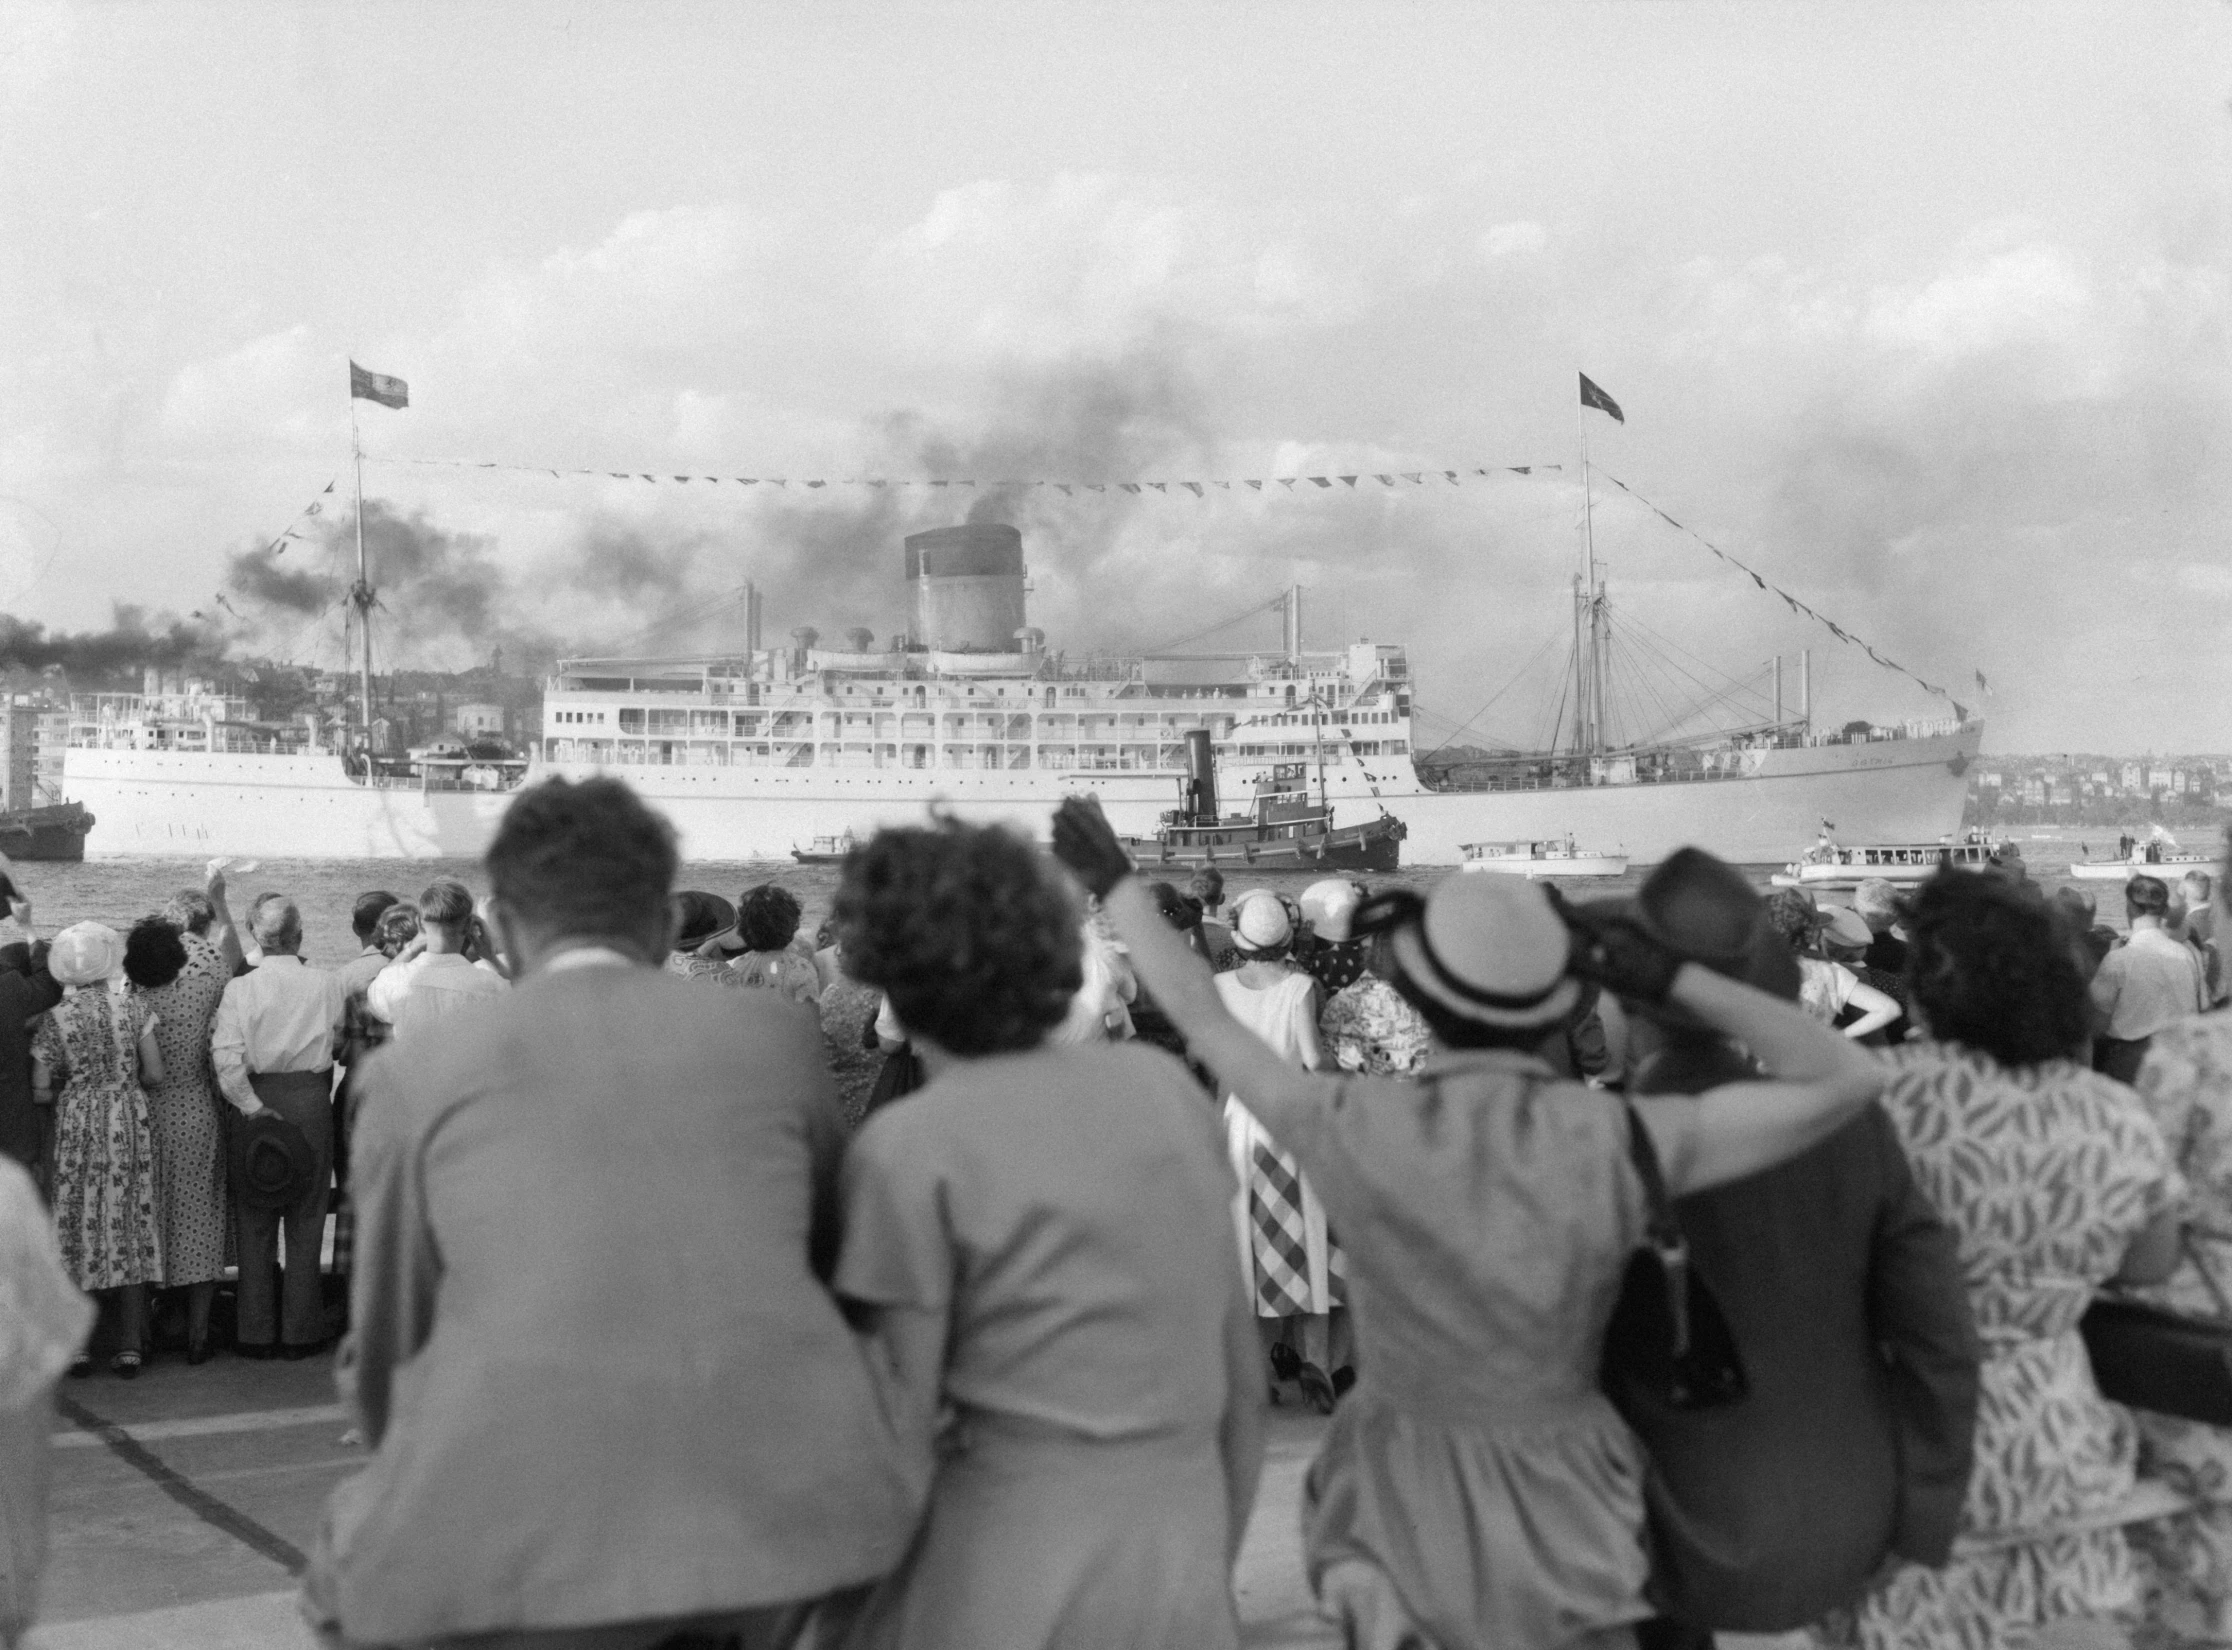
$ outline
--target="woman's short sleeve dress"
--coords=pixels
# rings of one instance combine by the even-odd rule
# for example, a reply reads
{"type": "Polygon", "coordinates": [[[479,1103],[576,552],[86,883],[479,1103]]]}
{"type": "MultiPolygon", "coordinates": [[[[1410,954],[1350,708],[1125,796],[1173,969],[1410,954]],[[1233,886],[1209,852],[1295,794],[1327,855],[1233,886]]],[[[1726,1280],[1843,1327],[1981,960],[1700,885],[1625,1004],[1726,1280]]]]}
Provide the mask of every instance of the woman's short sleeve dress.
{"type": "Polygon", "coordinates": [[[155,1017],[164,1078],[147,1096],[159,1172],[158,1212],[161,1223],[166,1287],[217,1280],[225,1266],[228,1211],[221,1105],[211,1062],[211,1026],[228,977],[221,952],[201,935],[185,934],[186,965],[172,983],[141,994],[155,1017]]]}
{"type": "MultiPolygon", "coordinates": [[[[1329,1228],[1324,1208],[1304,1172],[1239,1101],[1228,1095],[1224,1102],[1227,1150],[1237,1185],[1233,1217],[1241,1264],[1257,1316],[1267,1318],[1323,1314],[1346,1304],[1345,1259],[1329,1228]]],[[[1251,988],[1235,973],[1214,975],[1214,986],[1229,1012],[1281,1056],[1299,1067],[1317,1060],[1314,1008],[1316,983],[1307,973],[1294,970],[1266,988],[1251,988]]]]}
{"type": "Polygon", "coordinates": [[[88,1291],[139,1283],[161,1283],[163,1274],[156,1153],[146,1096],[139,1083],[138,1040],[151,1015],[142,1002],[97,986],[74,991],[44,1019],[34,1039],[33,1057],[68,1075],[55,1100],[53,1202],[59,1248],[74,1284],[88,1291]]]}
{"type": "MultiPolygon", "coordinates": [[[[2136,1082],[2137,1091],[2162,1130],[2187,1183],[2192,1236],[2175,1274],[2146,1294],[2167,1307],[2208,1318],[2232,1319],[2232,1011],[2220,1011],[2177,1022],[2154,1036],[2136,1082]]],[[[2130,1528],[2130,1537],[2141,1558],[2147,1620],[2185,1639],[2218,1644],[2232,1642],[2232,1430],[2175,1417],[2137,1411],[2141,1473],[2167,1482],[2195,1503],[2190,1511],[2130,1528]]]]}
{"type": "Polygon", "coordinates": [[[1618,1097],[1563,1080],[1532,1056],[1487,1051],[1436,1056],[1412,1079],[1324,1078],[1311,1106],[1281,1116],[1281,1139],[1313,1180],[1347,1246],[1361,1378],[1338,1410],[1307,1482],[1304,1537],[1313,1581],[1344,1558],[1368,1562],[1390,1579],[1412,1619],[1437,1645],[1551,1650],[1647,1617],[1642,1448],[1596,1385],[1603,1339],[1628,1258],[1643,1236],[1645,1199],[1628,1157],[1625,1117],[1618,1097]]]}
{"type": "Polygon", "coordinates": [[[2117,1270],[2132,1239],[2184,1193],[2161,1132],[2130,1088],[2066,1061],[2014,1069],[1953,1043],[1910,1042],[1886,1053],[1894,1074],[1882,1098],[1921,1188],[1954,1232],[1984,1355],[1973,1470],[1963,1508],[1961,1547],[1943,1570],[1908,1567],[1829,1628],[1831,1638],[1877,1650],[1988,1650],[2047,1622],[2128,1613],[2138,1597],[2137,1567],[2117,1515],[2134,1486],[2137,1439],[2129,1413],[2106,1403],[2098,1391],[2077,1325],[2096,1288],[2117,1270]]]}
{"type": "Polygon", "coordinates": [[[853,1623],[850,1646],[931,1650],[1219,1649],[1237,1642],[1228,1575],[1227,1488],[1217,1439],[1233,1395],[1224,1350],[1237,1307],[1227,1210],[1230,1187],[1210,1120],[1183,1065],[1157,1049],[1106,1044],[972,1061],[868,1119],[845,1162],[846,1236],[834,1287],[855,1302],[944,1313],[949,1333],[942,1394],[957,1416],[939,1456],[928,1510],[911,1552],[853,1623]]]}

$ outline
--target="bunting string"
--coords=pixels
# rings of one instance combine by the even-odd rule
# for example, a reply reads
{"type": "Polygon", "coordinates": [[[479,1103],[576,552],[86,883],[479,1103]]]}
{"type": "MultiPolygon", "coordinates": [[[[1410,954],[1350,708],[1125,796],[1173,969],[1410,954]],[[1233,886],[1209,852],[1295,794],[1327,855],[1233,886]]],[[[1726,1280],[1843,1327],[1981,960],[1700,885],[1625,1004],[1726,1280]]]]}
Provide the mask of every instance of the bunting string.
{"type": "Polygon", "coordinates": [[[329,496],[335,493],[338,477],[328,482],[318,495],[298,513],[281,533],[264,547],[265,554],[284,554],[287,544],[303,537],[303,526],[309,520],[322,514],[329,496]]]}
{"type": "Polygon", "coordinates": [[[1509,475],[1525,476],[1563,471],[1560,464],[1470,466],[1386,472],[1229,478],[1134,480],[1092,483],[1072,479],[845,476],[801,478],[704,473],[646,472],[423,457],[377,457],[367,453],[366,464],[469,469],[542,475],[555,479],[578,477],[670,485],[702,484],[813,490],[835,487],[1009,489],[1051,488],[1065,495],[1119,493],[1138,496],[1150,491],[1167,496],[1176,488],[1206,500],[1209,490],[1243,488],[1259,493],[1274,485],[1292,493],[1305,484],[1322,491],[1374,482],[1389,490],[1462,485],[1509,475]]]}
{"type": "Polygon", "coordinates": [[[1780,598],[1792,612],[1823,627],[1840,642],[1863,651],[1877,666],[1905,677],[1949,704],[1961,721],[1968,721],[1969,711],[1944,688],[1882,654],[1875,647],[1817,611],[1652,502],[1615,475],[1600,468],[1595,471],[1676,530],[1698,543],[1720,560],[1749,577],[1760,590],[1780,598]]]}

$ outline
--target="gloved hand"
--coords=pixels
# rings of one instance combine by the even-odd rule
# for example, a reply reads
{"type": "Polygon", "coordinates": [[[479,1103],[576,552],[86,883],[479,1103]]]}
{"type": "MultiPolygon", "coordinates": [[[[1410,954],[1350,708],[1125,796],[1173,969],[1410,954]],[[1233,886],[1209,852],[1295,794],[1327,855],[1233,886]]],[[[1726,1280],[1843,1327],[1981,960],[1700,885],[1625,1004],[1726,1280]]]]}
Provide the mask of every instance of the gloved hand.
{"type": "Polygon", "coordinates": [[[1599,911],[1564,903],[1560,909],[1572,935],[1573,947],[1567,970],[1577,978],[1595,983],[1620,998],[1655,1006],[1664,1003],[1677,972],[1686,959],[1650,934],[1635,918],[1624,913],[1599,911]]]}
{"type": "Polygon", "coordinates": [[[1115,835],[1096,799],[1066,798],[1055,811],[1053,830],[1053,853],[1096,898],[1105,898],[1111,889],[1134,869],[1131,858],[1115,835]]]}

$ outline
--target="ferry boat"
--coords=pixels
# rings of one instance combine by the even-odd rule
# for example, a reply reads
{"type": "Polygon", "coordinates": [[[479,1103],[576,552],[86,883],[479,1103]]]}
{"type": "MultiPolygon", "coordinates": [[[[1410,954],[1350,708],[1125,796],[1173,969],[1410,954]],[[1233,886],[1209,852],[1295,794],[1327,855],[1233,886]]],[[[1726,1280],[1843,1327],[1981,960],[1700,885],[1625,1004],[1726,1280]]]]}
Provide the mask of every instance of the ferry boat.
{"type": "Polygon", "coordinates": [[[1957,827],[1983,725],[1971,719],[1816,732],[1806,702],[1725,727],[1619,734],[1608,711],[1610,607],[1601,585],[1576,583],[1577,672],[1589,710],[1562,748],[1435,762],[1419,750],[1417,691],[1403,647],[1365,640],[1331,651],[1304,647],[1300,590],[1286,594],[1282,645],[1220,655],[1073,656],[1053,649],[1027,619],[1022,537],[1012,526],[969,525],[913,534],[903,545],[913,621],[882,648],[827,649],[803,626],[788,645],[761,646],[754,600],[741,649],[688,656],[566,659],[546,681],[540,729],[522,762],[369,757],[363,731],[271,727],[242,709],[172,706],[115,694],[72,713],[67,784],[100,818],[88,848],[96,855],[251,853],[295,857],[472,857],[484,851],[513,789],[547,775],[619,774],[674,821],[689,859],[787,860],[798,843],[922,819],[926,805],[1044,835],[1050,810],[1068,795],[1098,795],[1118,833],[1151,840],[1186,769],[1188,734],[1206,733],[1228,792],[1247,795],[1282,764],[1316,761],[1324,808],[1400,820],[1411,863],[1457,865],[1468,842],[1549,840],[1576,830],[1647,865],[1689,842],[1741,863],[1774,863],[1825,814],[1889,841],[1925,840],[1957,827]]]}
{"type": "Polygon", "coordinates": [[[1578,848],[1572,835],[1553,840],[1463,844],[1461,870],[1468,872],[1494,872],[1536,878],[1567,879],[1610,878],[1625,874],[1630,862],[1626,853],[1596,853],[1578,848]]]}
{"type": "Polygon", "coordinates": [[[856,839],[847,831],[833,836],[816,837],[808,848],[801,849],[793,845],[790,856],[799,864],[839,864],[850,854],[856,845],[856,839]]]}
{"type": "Polygon", "coordinates": [[[1824,841],[1800,860],[1789,864],[1768,879],[1773,886],[1848,891],[1869,880],[1881,880],[1900,887],[1912,887],[1927,881],[1945,866],[1979,871],[1995,863],[2008,846],[1973,836],[1960,842],[1860,844],[1846,845],[1824,841]]]}

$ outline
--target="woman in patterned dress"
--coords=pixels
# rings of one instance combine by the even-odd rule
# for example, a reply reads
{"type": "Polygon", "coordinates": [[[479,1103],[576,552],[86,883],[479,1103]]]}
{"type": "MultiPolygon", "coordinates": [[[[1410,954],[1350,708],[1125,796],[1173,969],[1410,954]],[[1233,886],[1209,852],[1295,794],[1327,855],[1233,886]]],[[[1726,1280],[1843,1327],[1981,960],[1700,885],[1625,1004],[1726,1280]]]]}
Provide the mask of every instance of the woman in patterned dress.
{"type": "MultiPolygon", "coordinates": [[[[34,1097],[56,1107],[53,1207],[63,1264],[77,1286],[90,1293],[114,1290],[119,1296],[120,1344],[111,1366],[120,1377],[135,1378],[143,1358],[145,1286],[163,1277],[154,1139],[143,1085],[160,1084],[164,1073],[154,1017],[137,998],[111,991],[122,962],[123,942],[112,928],[88,921],[64,930],[51,945],[49,969],[66,994],[35,1035],[32,1058],[34,1097]]],[[[87,1362],[81,1357],[72,1372],[82,1373],[87,1362]]]]}
{"type": "MultiPolygon", "coordinates": [[[[1293,1158],[1282,1150],[1237,1096],[1228,1094],[1224,1103],[1228,1150],[1239,1189],[1234,1208],[1241,1267],[1275,1378],[1297,1381],[1311,1407],[1328,1414],[1353,1376],[1345,1343],[1345,1263],[1328,1229],[1324,1208],[1293,1158]]],[[[1318,1035],[1317,982],[1286,960],[1296,928],[1283,902],[1267,891],[1254,890],[1234,906],[1233,941],[1244,959],[1238,970],[1213,976],[1226,1010],[1284,1060],[1315,1071],[1327,1063],[1318,1035]]]]}
{"type": "Polygon", "coordinates": [[[2133,1091],[2073,1061],[2089,1030],[2085,988],[2042,895],[2004,879],[1947,870],[1925,885],[1915,902],[1908,976],[1918,1037],[1885,1054],[1892,1076],[1883,1099],[1920,1186],[1954,1232],[1984,1353],[1973,1468],[1953,1559],[1940,1571],[1908,1566],[1886,1579],[1828,1633],[1871,1650],[1987,1650],[2054,1622],[2128,1615],[2138,1601],[2138,1570],[2120,1522],[2134,1487],[2137,1438],[2129,1415],[2101,1398],[2079,1332],[2080,1317],[2101,1283],[2158,1281],[2175,1261],[2182,1183],[2161,1132],[2133,1091]]]}
{"type": "Polygon", "coordinates": [[[228,1219],[224,1135],[210,1054],[212,1022],[230,974],[218,946],[161,915],[138,922],[126,938],[123,965],[138,998],[154,1017],[162,1074],[147,1096],[160,1180],[158,1211],[162,1235],[163,1287],[188,1289],[188,1361],[197,1365],[208,1358],[210,1314],[216,1283],[224,1267],[228,1219]]]}
{"type": "MultiPolygon", "coordinates": [[[[2174,1023],[2154,1036],[2137,1078],[2137,1090],[2165,1136],[2189,1187],[2189,1227],[2176,1272],[2148,1295],[2165,1306],[2199,1316],[2232,1320],[2232,1009],[2220,1009],[2174,1023]]],[[[2194,1503],[2190,1510],[2131,1528],[2131,1538],[2141,1557],[2149,1620],[2189,1643],[2232,1644],[2232,1429],[2139,1411],[2140,1467],[2149,1476],[2165,1480],[2194,1503]]],[[[2232,883],[2219,879],[2215,903],[2218,933],[2232,931],[2224,894],[2232,883]]]]}

